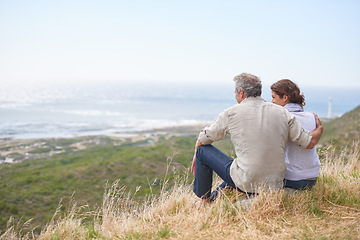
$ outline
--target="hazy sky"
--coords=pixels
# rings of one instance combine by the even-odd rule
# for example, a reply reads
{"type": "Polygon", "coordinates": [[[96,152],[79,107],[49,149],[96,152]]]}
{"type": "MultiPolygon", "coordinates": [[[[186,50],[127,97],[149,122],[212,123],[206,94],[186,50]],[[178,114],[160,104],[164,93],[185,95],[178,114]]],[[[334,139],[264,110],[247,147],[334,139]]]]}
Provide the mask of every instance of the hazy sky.
{"type": "Polygon", "coordinates": [[[37,82],[116,81],[120,82],[139,81],[156,82],[219,83],[232,80],[234,76],[242,72],[249,72],[259,76],[266,85],[282,78],[290,78],[302,86],[343,86],[360,87],[360,0],[335,0],[240,1],[154,0],[148,1],[134,0],[130,1],[90,0],[36,1],[0,0],[0,82],[37,82]]]}

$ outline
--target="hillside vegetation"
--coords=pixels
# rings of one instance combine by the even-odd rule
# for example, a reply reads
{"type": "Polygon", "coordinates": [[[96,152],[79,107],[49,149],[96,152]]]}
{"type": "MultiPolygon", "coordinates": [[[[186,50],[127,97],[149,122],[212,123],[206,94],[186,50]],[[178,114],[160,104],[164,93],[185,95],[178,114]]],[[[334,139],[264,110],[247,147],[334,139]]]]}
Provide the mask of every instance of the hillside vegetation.
{"type": "Polygon", "coordinates": [[[32,219],[30,227],[35,228],[35,232],[39,232],[51,219],[61,200],[60,212],[66,212],[71,196],[80,204],[87,204],[92,211],[101,204],[104,191],[107,182],[111,183],[118,179],[130,192],[134,193],[135,189],[141,185],[136,194],[137,199],[141,199],[148,194],[159,194],[164,181],[172,181],[177,170],[184,172],[189,164],[193,151],[193,147],[196,135],[185,137],[173,137],[169,139],[160,138],[155,146],[146,140],[134,143],[126,142],[118,146],[109,138],[103,139],[102,144],[90,147],[81,151],[74,152],[70,151],[50,157],[25,161],[17,164],[0,164],[0,227],[4,230],[11,215],[17,220],[21,218],[25,221],[32,219]],[[170,156],[172,156],[171,172],[164,178],[170,156]],[[180,155],[177,151],[181,151],[180,155]]]}
{"type": "MultiPolygon", "coordinates": [[[[100,145],[94,145],[80,151],[69,151],[46,158],[30,160],[11,165],[0,165],[0,222],[1,226],[0,239],[160,239],[164,238],[177,239],[226,239],[357,239],[360,235],[360,194],[359,117],[360,107],[340,118],[324,124],[325,130],[319,151],[322,165],[318,181],[313,190],[293,193],[281,191],[260,194],[248,209],[243,209],[238,201],[246,197],[236,192],[225,192],[214,204],[198,207],[194,205],[195,197],[192,191],[193,176],[189,175],[189,167],[191,162],[196,134],[168,138],[160,137],[155,144],[149,139],[136,142],[124,142],[120,144],[112,138],[103,138],[100,145]]],[[[215,144],[228,154],[233,155],[234,151],[229,139],[215,144]]]]}
{"type": "Polygon", "coordinates": [[[345,114],[341,117],[328,122],[323,123],[324,127],[324,132],[319,143],[327,145],[331,144],[339,148],[352,145],[353,141],[360,139],[360,105],[358,107],[351,111],[345,114]]]}
{"type": "MultiPolygon", "coordinates": [[[[244,196],[236,192],[226,192],[213,204],[197,207],[194,203],[194,196],[188,183],[186,176],[177,178],[169,189],[160,191],[160,196],[150,195],[145,202],[138,203],[132,194],[123,187],[120,181],[116,181],[106,189],[101,206],[96,211],[89,211],[87,205],[72,204],[66,214],[61,214],[59,210],[52,219],[36,238],[41,239],[188,239],[333,239],[358,239],[360,235],[360,175],[359,146],[354,144],[353,153],[345,159],[331,151],[322,159],[322,167],[318,182],[312,191],[307,191],[288,193],[283,190],[272,192],[262,192],[248,209],[243,209],[238,202],[244,196]]],[[[34,237],[25,222],[23,225],[11,225],[0,239],[26,239],[34,237]]]]}

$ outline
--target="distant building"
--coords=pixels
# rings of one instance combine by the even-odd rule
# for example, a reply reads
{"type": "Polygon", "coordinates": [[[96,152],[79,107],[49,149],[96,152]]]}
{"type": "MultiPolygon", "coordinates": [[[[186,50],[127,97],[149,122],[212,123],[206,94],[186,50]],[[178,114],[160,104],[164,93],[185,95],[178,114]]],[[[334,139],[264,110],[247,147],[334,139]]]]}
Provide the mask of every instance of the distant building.
{"type": "Polygon", "coordinates": [[[327,118],[330,119],[332,118],[332,99],[333,98],[329,97],[328,108],[327,118]]]}
{"type": "Polygon", "coordinates": [[[330,121],[339,117],[337,114],[333,114],[332,111],[332,99],[333,98],[329,97],[328,106],[328,111],[327,116],[326,118],[322,118],[322,121],[326,122],[330,121]]]}

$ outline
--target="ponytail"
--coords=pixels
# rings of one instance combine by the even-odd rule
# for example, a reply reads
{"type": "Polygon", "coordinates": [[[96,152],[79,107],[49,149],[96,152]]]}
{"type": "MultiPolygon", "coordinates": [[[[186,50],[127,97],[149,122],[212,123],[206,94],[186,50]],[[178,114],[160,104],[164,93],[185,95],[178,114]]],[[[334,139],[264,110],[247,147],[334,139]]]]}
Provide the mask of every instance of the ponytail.
{"type": "Polygon", "coordinates": [[[296,84],[290,80],[288,79],[282,79],[273,84],[272,83],[271,90],[274,92],[281,98],[285,95],[287,95],[289,99],[290,103],[296,103],[305,106],[305,96],[302,94],[300,94],[300,90],[296,84]]]}

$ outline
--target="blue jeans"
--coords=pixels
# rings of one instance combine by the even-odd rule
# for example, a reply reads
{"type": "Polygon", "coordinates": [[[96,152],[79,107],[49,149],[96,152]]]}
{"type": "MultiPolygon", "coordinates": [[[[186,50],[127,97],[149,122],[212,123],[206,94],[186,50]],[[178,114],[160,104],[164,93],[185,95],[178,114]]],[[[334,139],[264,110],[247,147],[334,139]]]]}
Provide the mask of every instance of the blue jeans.
{"type": "Polygon", "coordinates": [[[316,184],[317,180],[318,179],[312,180],[300,180],[296,181],[284,179],[284,187],[286,188],[290,188],[300,190],[310,189],[309,190],[316,184]]]}
{"type": "Polygon", "coordinates": [[[194,187],[193,192],[199,197],[203,199],[209,199],[211,192],[213,177],[213,170],[223,179],[225,183],[221,184],[219,187],[229,186],[236,189],[241,192],[244,192],[236,187],[230,175],[230,167],[233,161],[233,159],[212,145],[203,145],[198,148],[196,154],[196,171],[194,183],[194,187]]]}

